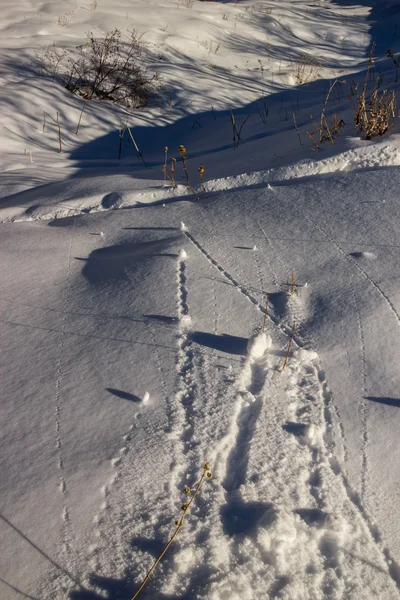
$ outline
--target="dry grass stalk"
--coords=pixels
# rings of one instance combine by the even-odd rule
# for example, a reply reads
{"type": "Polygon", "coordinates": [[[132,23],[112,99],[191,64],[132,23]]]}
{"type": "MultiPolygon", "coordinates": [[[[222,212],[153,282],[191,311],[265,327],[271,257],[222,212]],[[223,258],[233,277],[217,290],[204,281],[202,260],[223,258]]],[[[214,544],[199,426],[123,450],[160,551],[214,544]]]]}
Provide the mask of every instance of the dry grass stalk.
{"type": "Polygon", "coordinates": [[[196,486],[194,491],[187,487],[185,489],[185,494],[188,501],[183,504],[181,508],[182,512],[180,519],[175,521],[175,529],[164,549],[156,559],[138,589],[132,597],[131,600],[135,600],[146,585],[158,564],[166,553],[182,527],[186,516],[194,500],[199,492],[204,481],[204,479],[213,477],[212,476],[209,465],[207,461],[203,467],[203,471],[199,481],[196,486]]]}
{"type": "Polygon", "coordinates": [[[168,146],[165,146],[164,151],[164,162],[163,169],[164,181],[164,185],[166,184],[167,178],[167,166],[168,150],[168,146]]]}
{"type": "Polygon", "coordinates": [[[267,119],[269,111],[268,106],[267,106],[265,97],[263,94],[262,98],[263,104],[260,110],[259,106],[259,102],[257,99],[257,111],[260,117],[262,122],[265,124],[267,123],[267,119]]]}
{"type": "Polygon", "coordinates": [[[294,77],[297,85],[301,85],[314,79],[317,77],[319,69],[322,67],[321,62],[313,57],[306,53],[301,53],[294,65],[294,77]]]}
{"type": "Polygon", "coordinates": [[[293,111],[293,120],[294,124],[298,137],[300,145],[302,145],[302,143],[299,130],[297,125],[296,116],[295,118],[295,114],[293,111]]]}
{"type": "Polygon", "coordinates": [[[57,125],[58,129],[59,150],[59,152],[62,152],[62,145],[61,130],[61,126],[59,120],[59,112],[57,111],[56,115],[56,119],[55,119],[49,114],[44,111],[44,116],[42,132],[45,133],[46,123],[46,115],[57,125]]]}
{"type": "Polygon", "coordinates": [[[83,113],[85,109],[86,105],[86,100],[84,100],[83,106],[81,111],[78,123],[77,128],[75,132],[75,135],[77,135],[79,131],[81,121],[83,113]]]}
{"type": "Polygon", "coordinates": [[[57,123],[58,128],[59,146],[59,151],[61,154],[62,150],[62,146],[61,133],[61,127],[59,121],[59,114],[57,110],[56,124],[57,123]]]}
{"type": "Polygon", "coordinates": [[[311,146],[311,149],[315,151],[320,149],[319,145],[318,144],[314,138],[315,132],[309,133],[311,132],[306,131],[307,136],[308,136],[315,146],[317,148],[312,148],[311,146]]]}
{"type": "Polygon", "coordinates": [[[196,200],[200,200],[199,199],[189,179],[189,177],[186,163],[187,159],[186,150],[185,146],[181,145],[179,147],[179,151],[181,158],[186,179],[186,182],[196,200]]]}
{"type": "Polygon", "coordinates": [[[168,148],[167,145],[164,149],[164,164],[162,170],[163,170],[164,178],[164,183],[166,183],[167,179],[167,177],[170,181],[173,188],[177,187],[176,186],[175,178],[175,174],[176,158],[173,157],[171,160],[171,166],[169,170],[168,169],[167,163],[168,157],[168,148]]]}
{"type": "Polygon", "coordinates": [[[285,359],[281,372],[283,372],[287,365],[291,348],[294,338],[295,333],[296,323],[294,322],[292,330],[291,336],[286,354],[285,359]]]}
{"type": "Polygon", "coordinates": [[[205,168],[204,166],[200,166],[199,169],[199,176],[201,183],[202,190],[204,195],[206,199],[208,199],[208,195],[207,195],[204,183],[204,178],[205,168]]]}
{"type": "Polygon", "coordinates": [[[176,187],[175,177],[176,163],[176,158],[173,157],[171,161],[171,182],[174,188],[176,187]]]}
{"type": "Polygon", "coordinates": [[[319,145],[328,140],[334,145],[334,137],[338,135],[339,129],[345,125],[344,121],[338,117],[335,112],[331,118],[331,122],[328,122],[326,115],[327,106],[332,92],[336,84],[342,85],[346,81],[340,81],[339,79],[335,79],[331,85],[326,96],[319,121],[319,122],[314,121],[312,114],[309,115],[312,123],[315,128],[315,131],[311,133],[307,132],[308,137],[312,140],[316,148],[312,148],[313,150],[318,149],[319,151],[320,147],[313,137],[318,133],[319,137],[319,145]]]}
{"type": "Polygon", "coordinates": [[[241,142],[241,132],[244,125],[250,116],[250,114],[245,118],[240,127],[238,131],[234,115],[232,109],[230,109],[231,120],[233,131],[233,146],[235,150],[239,145],[240,140],[241,142]]]}
{"type": "Polygon", "coordinates": [[[135,149],[137,153],[138,158],[140,158],[146,168],[148,168],[141,151],[140,150],[132,134],[131,130],[127,124],[126,128],[127,127],[130,137],[135,147],[135,149]]]}
{"type": "Polygon", "coordinates": [[[295,291],[295,276],[293,272],[291,274],[291,295],[294,295],[295,291]]]}
{"type": "Polygon", "coordinates": [[[124,135],[126,130],[126,126],[123,126],[121,122],[121,126],[119,130],[119,145],[118,160],[120,160],[122,151],[122,144],[124,135]]]}

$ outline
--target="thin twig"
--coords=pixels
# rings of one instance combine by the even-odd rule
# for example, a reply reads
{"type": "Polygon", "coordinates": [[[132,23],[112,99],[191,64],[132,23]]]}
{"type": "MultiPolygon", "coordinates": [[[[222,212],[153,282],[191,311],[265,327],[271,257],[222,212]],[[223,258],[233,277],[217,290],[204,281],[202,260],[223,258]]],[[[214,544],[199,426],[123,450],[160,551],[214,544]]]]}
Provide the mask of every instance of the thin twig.
{"type": "Polygon", "coordinates": [[[118,160],[120,160],[122,151],[122,144],[124,135],[126,130],[126,126],[124,127],[123,127],[121,122],[121,127],[119,131],[119,145],[118,160]]]}
{"type": "Polygon", "coordinates": [[[134,145],[138,156],[142,161],[145,167],[148,168],[148,167],[138,146],[136,142],[128,125],[126,126],[130,135],[132,141],[134,145]]]}
{"type": "Polygon", "coordinates": [[[283,372],[288,362],[289,355],[291,347],[293,342],[295,331],[296,324],[295,321],[293,327],[292,331],[291,336],[286,354],[285,360],[282,368],[281,372],[283,372]]]}
{"type": "Polygon", "coordinates": [[[179,145],[179,152],[182,160],[183,168],[185,173],[186,181],[187,184],[194,196],[196,200],[200,200],[199,199],[190,181],[186,164],[187,157],[186,154],[186,149],[183,145],[179,145]]]}
{"type": "Polygon", "coordinates": [[[206,199],[208,199],[208,196],[205,188],[204,181],[204,176],[205,170],[204,166],[200,166],[199,169],[199,176],[201,183],[203,193],[206,199]]]}
{"type": "Polygon", "coordinates": [[[176,527],[171,537],[162,552],[157,558],[148,572],[140,586],[130,600],[135,600],[147,583],[158,564],[166,553],[183,525],[186,515],[189,510],[201,487],[206,476],[211,478],[211,474],[209,464],[206,462],[203,468],[203,471],[200,479],[188,503],[184,504],[182,507],[182,514],[180,519],[176,521],[176,527]]]}
{"type": "Polygon", "coordinates": [[[293,112],[293,120],[298,137],[300,145],[302,145],[302,143],[299,130],[297,124],[295,114],[295,112],[293,112]]]}
{"type": "Polygon", "coordinates": [[[167,162],[168,150],[168,146],[165,146],[164,150],[165,154],[164,161],[163,170],[164,180],[164,184],[166,184],[167,176],[167,162]]]}
{"type": "MultiPolygon", "coordinates": [[[[313,136],[310,132],[306,131],[307,136],[309,137],[316,147],[317,150],[319,150],[319,146],[317,142],[315,140],[313,136]]],[[[312,147],[311,149],[315,151],[314,147],[313,149],[312,147]]]]}
{"type": "Polygon", "coordinates": [[[59,121],[59,114],[57,110],[57,117],[56,122],[58,127],[59,139],[59,147],[60,147],[59,151],[60,153],[62,152],[62,148],[61,131],[61,127],[59,121]]]}
{"type": "Polygon", "coordinates": [[[78,123],[77,128],[75,132],[75,135],[77,135],[79,130],[80,125],[83,113],[85,109],[86,104],[86,100],[84,100],[83,106],[81,111],[78,123]]]}

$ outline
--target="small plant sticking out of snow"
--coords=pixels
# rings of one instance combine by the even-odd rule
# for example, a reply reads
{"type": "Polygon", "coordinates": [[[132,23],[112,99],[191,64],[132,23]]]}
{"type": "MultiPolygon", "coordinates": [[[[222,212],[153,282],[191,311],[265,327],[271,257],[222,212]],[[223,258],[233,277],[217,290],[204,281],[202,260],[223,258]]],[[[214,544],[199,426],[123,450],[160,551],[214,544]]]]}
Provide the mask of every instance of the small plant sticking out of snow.
{"type": "Polygon", "coordinates": [[[233,147],[234,149],[238,148],[239,144],[241,140],[241,135],[242,129],[245,124],[249,118],[250,114],[246,116],[246,117],[243,121],[239,129],[237,129],[235,117],[233,112],[231,108],[230,111],[230,115],[233,133],[233,147]]]}
{"type": "MultiPolygon", "coordinates": [[[[386,90],[379,91],[379,82],[375,85],[373,90],[368,97],[367,88],[370,73],[374,60],[374,43],[369,54],[369,60],[363,88],[361,93],[358,97],[355,109],[354,123],[359,132],[364,132],[367,140],[378,135],[383,135],[388,131],[390,120],[395,117],[396,104],[396,100],[394,91],[390,92],[386,90]]],[[[397,69],[396,71],[396,81],[397,79],[397,69]]]]}
{"type": "MultiPolygon", "coordinates": [[[[334,139],[339,133],[339,129],[345,126],[344,120],[339,118],[336,112],[328,119],[326,115],[327,106],[332,92],[336,84],[341,85],[346,82],[335,78],[328,91],[320,117],[318,122],[313,119],[312,115],[310,115],[312,123],[315,127],[315,131],[306,133],[314,145],[313,150],[319,150],[320,148],[319,144],[329,140],[334,145],[334,139]],[[319,138],[319,143],[314,139],[317,134],[319,138]]],[[[295,119],[294,117],[295,125],[300,142],[301,144],[300,136],[295,119]]]]}
{"type": "Polygon", "coordinates": [[[139,595],[149,580],[156,568],[158,564],[162,559],[172,544],[175,538],[183,526],[187,514],[193,502],[200,491],[203,484],[204,480],[213,478],[209,463],[207,461],[204,465],[201,477],[194,489],[187,486],[184,487],[185,500],[181,507],[181,516],[175,522],[175,529],[165,547],[156,559],[139,587],[130,600],[135,600],[139,595]]]}
{"type": "Polygon", "coordinates": [[[289,358],[291,348],[294,338],[296,326],[296,323],[294,323],[293,326],[290,340],[288,346],[286,354],[284,363],[282,367],[282,372],[284,371],[287,365],[289,358]]]}
{"type": "Polygon", "coordinates": [[[377,135],[381,136],[388,132],[390,120],[395,117],[396,103],[394,90],[390,93],[385,90],[379,92],[378,88],[375,88],[367,101],[364,93],[359,97],[355,115],[355,125],[359,132],[364,132],[367,140],[377,135]]]}
{"type": "Polygon", "coordinates": [[[197,201],[199,199],[189,179],[189,178],[186,161],[187,161],[186,149],[185,146],[181,145],[179,147],[179,153],[181,158],[187,184],[189,188],[197,201]]]}
{"type": "Polygon", "coordinates": [[[301,53],[293,65],[294,70],[293,75],[297,86],[314,80],[318,77],[319,71],[322,65],[319,59],[317,59],[306,53],[301,53]]]}
{"type": "Polygon", "coordinates": [[[175,176],[176,164],[176,158],[173,157],[171,160],[171,164],[170,169],[167,164],[168,158],[168,146],[165,146],[164,151],[164,160],[163,169],[164,181],[164,185],[166,185],[167,178],[170,181],[173,188],[176,188],[175,176]]]}
{"type": "Polygon", "coordinates": [[[130,108],[137,108],[145,106],[150,95],[152,95],[160,85],[160,76],[156,73],[149,73],[144,64],[144,45],[136,31],[131,31],[131,37],[126,42],[122,40],[121,30],[115,29],[105,34],[105,38],[96,38],[91,32],[87,34],[88,42],[78,48],[78,55],[66,50],[60,51],[55,48],[48,48],[41,58],[42,68],[48,74],[57,77],[69,91],[86,99],[96,99],[105,100],[121,104],[130,108]]]}
{"type": "Polygon", "coordinates": [[[206,199],[207,198],[208,198],[205,187],[204,182],[205,167],[204,166],[200,166],[199,169],[199,176],[203,193],[206,199]]]}

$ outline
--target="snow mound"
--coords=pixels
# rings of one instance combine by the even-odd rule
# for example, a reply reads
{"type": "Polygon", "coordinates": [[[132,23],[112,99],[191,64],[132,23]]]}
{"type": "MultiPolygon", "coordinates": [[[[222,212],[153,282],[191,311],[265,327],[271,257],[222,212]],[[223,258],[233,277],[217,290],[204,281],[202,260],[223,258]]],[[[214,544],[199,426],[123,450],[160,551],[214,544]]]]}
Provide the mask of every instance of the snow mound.
{"type": "Polygon", "coordinates": [[[250,338],[247,345],[248,355],[255,359],[257,358],[261,358],[270,347],[271,347],[272,343],[271,337],[264,333],[265,332],[260,332],[250,338]]]}

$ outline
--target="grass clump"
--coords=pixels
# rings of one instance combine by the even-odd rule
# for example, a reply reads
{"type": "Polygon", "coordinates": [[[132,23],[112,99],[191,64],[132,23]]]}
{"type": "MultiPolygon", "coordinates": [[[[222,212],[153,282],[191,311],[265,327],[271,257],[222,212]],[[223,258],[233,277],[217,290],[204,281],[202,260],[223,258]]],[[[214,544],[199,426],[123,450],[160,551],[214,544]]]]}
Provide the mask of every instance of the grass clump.
{"type": "Polygon", "coordinates": [[[365,91],[358,97],[354,120],[355,126],[359,132],[364,132],[367,140],[375,136],[382,136],[388,131],[391,118],[395,118],[396,100],[394,91],[389,92],[386,90],[379,91],[376,87],[367,99],[365,91]]]}
{"type": "MultiPolygon", "coordinates": [[[[371,93],[367,93],[368,82],[371,70],[374,63],[374,51],[375,45],[373,44],[370,50],[364,85],[361,92],[357,97],[357,103],[355,107],[354,124],[359,132],[364,132],[367,140],[375,136],[382,136],[388,131],[391,118],[395,118],[396,100],[394,91],[389,92],[385,89],[380,91],[378,81],[371,93]]],[[[389,56],[397,63],[391,52],[389,56]]]]}

